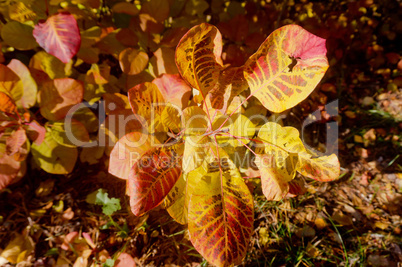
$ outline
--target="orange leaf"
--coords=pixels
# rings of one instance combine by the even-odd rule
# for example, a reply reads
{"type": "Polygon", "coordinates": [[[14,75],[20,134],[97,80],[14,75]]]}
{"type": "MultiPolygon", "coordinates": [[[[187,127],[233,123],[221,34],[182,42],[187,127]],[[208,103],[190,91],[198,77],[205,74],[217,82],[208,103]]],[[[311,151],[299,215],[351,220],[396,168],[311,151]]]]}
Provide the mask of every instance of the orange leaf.
{"type": "Polygon", "coordinates": [[[149,60],[148,56],[145,52],[132,48],[126,48],[119,54],[119,58],[120,66],[123,72],[127,74],[132,75],[138,74],[144,70],[148,64],[148,60],[149,60]]]}
{"type": "Polygon", "coordinates": [[[2,92],[0,92],[0,111],[8,113],[15,113],[17,110],[16,106],[13,100],[6,94],[2,92]]]}
{"type": "Polygon", "coordinates": [[[13,89],[20,80],[20,79],[14,71],[13,71],[8,67],[2,64],[0,64],[0,91],[3,91],[11,95],[12,95],[12,91],[13,89]]]}
{"type": "Polygon", "coordinates": [[[151,58],[150,63],[152,64],[154,73],[156,77],[160,75],[165,73],[170,74],[177,74],[178,70],[174,62],[175,55],[175,51],[171,48],[164,47],[160,48],[154,52],[154,57],[151,58]]]}
{"type": "Polygon", "coordinates": [[[257,52],[251,56],[244,66],[245,70],[244,75],[249,85],[252,95],[259,99],[266,108],[273,112],[281,112],[294,106],[306,98],[314,89],[325,73],[328,67],[328,62],[326,56],[325,40],[310,33],[299,26],[295,25],[287,25],[273,32],[262,44],[257,52]]]}
{"type": "Polygon", "coordinates": [[[45,82],[42,87],[39,93],[38,98],[40,109],[41,115],[50,120],[60,120],[64,118],[72,107],[82,101],[84,92],[84,87],[82,82],[75,80],[71,78],[63,78],[61,79],[57,79],[50,81],[45,82]]]}
{"type": "Polygon", "coordinates": [[[218,78],[223,67],[221,58],[222,50],[222,36],[215,26],[205,23],[203,23],[190,29],[181,39],[176,49],[176,64],[182,77],[189,82],[192,87],[200,90],[203,96],[206,97],[206,95],[214,86],[218,80],[218,78]]]}
{"type": "Polygon", "coordinates": [[[113,175],[122,179],[128,179],[132,167],[139,159],[140,161],[141,156],[151,149],[151,144],[149,136],[138,132],[131,132],[122,137],[116,144],[113,149],[110,155],[109,166],[109,173],[113,174],[113,175]]]}
{"type": "Polygon", "coordinates": [[[160,204],[175,184],[181,174],[181,153],[179,151],[183,145],[179,143],[178,145],[167,147],[152,148],[142,156],[140,160],[135,163],[130,172],[128,184],[129,184],[130,204],[132,212],[137,216],[139,216],[160,204]]]}
{"type": "Polygon", "coordinates": [[[147,121],[149,121],[151,117],[151,111],[154,110],[156,114],[160,114],[165,106],[166,105],[162,105],[158,106],[157,103],[161,104],[165,103],[165,101],[157,86],[153,83],[146,82],[136,86],[132,88],[128,91],[128,98],[132,109],[134,113],[139,115],[143,117],[147,121]]]}

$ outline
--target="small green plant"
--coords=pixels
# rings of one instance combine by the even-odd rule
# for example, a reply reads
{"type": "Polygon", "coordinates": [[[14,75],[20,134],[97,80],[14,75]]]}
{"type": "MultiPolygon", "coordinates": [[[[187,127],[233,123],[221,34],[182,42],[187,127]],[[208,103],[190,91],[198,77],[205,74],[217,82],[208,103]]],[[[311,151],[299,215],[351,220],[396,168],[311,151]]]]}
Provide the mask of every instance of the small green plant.
{"type": "Polygon", "coordinates": [[[123,238],[128,237],[130,231],[126,223],[122,226],[115,222],[112,216],[113,214],[121,209],[120,199],[116,198],[109,198],[107,192],[103,189],[99,189],[88,195],[85,202],[92,204],[101,205],[103,214],[106,215],[109,220],[106,224],[101,227],[101,229],[109,229],[110,226],[114,226],[118,230],[117,235],[123,238]]]}

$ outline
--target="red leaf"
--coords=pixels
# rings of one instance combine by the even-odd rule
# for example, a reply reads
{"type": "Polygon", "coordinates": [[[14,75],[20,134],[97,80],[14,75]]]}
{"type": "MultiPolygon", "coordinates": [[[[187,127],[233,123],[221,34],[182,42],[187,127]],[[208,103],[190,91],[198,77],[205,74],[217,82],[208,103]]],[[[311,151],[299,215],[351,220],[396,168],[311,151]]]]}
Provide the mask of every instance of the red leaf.
{"type": "Polygon", "coordinates": [[[130,204],[132,212],[137,216],[139,216],[155,207],[159,205],[175,184],[181,174],[181,156],[176,153],[175,149],[170,150],[171,147],[167,148],[164,147],[160,148],[153,148],[143,155],[140,160],[134,164],[130,172],[128,184],[129,186],[130,204]]]}
{"type": "Polygon", "coordinates": [[[33,31],[33,35],[38,43],[45,51],[61,60],[61,61],[67,64],[78,51],[81,43],[81,39],[79,29],[76,21],[73,15],[66,13],[60,13],[51,16],[44,22],[40,22],[35,26],[33,31]]]}

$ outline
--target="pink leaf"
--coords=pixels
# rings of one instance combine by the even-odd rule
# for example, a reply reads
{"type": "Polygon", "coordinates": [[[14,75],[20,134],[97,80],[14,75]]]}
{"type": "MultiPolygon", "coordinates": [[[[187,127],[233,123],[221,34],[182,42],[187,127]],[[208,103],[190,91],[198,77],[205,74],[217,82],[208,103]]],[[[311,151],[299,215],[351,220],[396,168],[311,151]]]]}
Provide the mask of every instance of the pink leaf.
{"type": "Polygon", "coordinates": [[[19,150],[26,141],[27,139],[27,137],[24,129],[20,127],[20,128],[13,132],[6,140],[6,148],[7,154],[11,156],[18,152],[19,150]]]}
{"type": "Polygon", "coordinates": [[[46,129],[36,121],[35,120],[28,124],[28,126],[27,133],[30,139],[34,141],[35,144],[40,145],[43,141],[45,138],[46,133],[46,129]]]}
{"type": "Polygon", "coordinates": [[[183,109],[187,107],[188,103],[191,93],[191,87],[183,80],[179,74],[164,74],[160,77],[154,79],[152,83],[156,84],[159,90],[163,96],[166,102],[176,105],[183,109]]]}
{"type": "Polygon", "coordinates": [[[125,253],[121,253],[118,258],[115,264],[115,267],[135,267],[136,265],[135,261],[134,260],[129,254],[125,253]]]}
{"type": "Polygon", "coordinates": [[[74,16],[68,13],[58,13],[50,17],[44,22],[39,22],[34,28],[33,35],[38,43],[45,51],[61,60],[61,62],[68,63],[80,48],[81,40],[79,29],[74,16]]]}

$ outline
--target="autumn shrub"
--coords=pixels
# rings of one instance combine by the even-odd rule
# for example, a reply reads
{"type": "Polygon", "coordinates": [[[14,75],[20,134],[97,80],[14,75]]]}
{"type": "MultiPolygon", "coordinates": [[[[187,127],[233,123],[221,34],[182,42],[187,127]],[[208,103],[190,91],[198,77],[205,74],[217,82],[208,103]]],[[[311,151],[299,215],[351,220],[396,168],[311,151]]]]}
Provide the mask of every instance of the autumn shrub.
{"type": "Polygon", "coordinates": [[[129,133],[119,140],[111,152],[109,172],[126,180],[132,213],[139,216],[159,205],[163,205],[177,222],[188,225],[190,239],[195,247],[208,261],[219,266],[227,266],[240,263],[244,257],[253,231],[253,198],[244,180],[244,170],[255,167],[261,179],[262,191],[268,200],[281,200],[289,193],[296,194],[301,190],[300,185],[293,181],[297,172],[307,177],[320,181],[331,181],[339,177],[339,163],[335,154],[319,157],[305,148],[295,127],[282,127],[279,123],[262,119],[254,123],[250,118],[266,109],[278,113],[294,106],[309,95],[322,78],[328,66],[326,55],[325,40],[313,35],[296,25],[285,26],[273,32],[262,44],[256,53],[241,67],[224,67],[221,60],[222,44],[221,34],[214,26],[204,23],[190,29],[181,39],[176,49],[176,63],[181,76],[188,84],[178,83],[178,77],[165,75],[150,82],[140,84],[128,90],[128,98],[133,112],[142,126],[141,130],[129,133]],[[192,87],[192,97],[190,102],[185,95],[192,87]],[[262,105],[255,109],[256,100],[252,101],[250,97],[255,97],[262,105]]]}
{"type": "MultiPolygon", "coordinates": [[[[280,113],[295,106],[307,97],[322,79],[328,67],[325,40],[296,25],[288,25],[275,30],[264,40],[258,32],[248,33],[247,27],[235,32],[223,23],[219,23],[225,35],[246,47],[242,54],[246,61],[234,60],[236,45],[230,44],[226,51],[226,62],[232,62],[233,66],[224,63],[222,59],[223,46],[221,32],[214,26],[206,22],[197,8],[204,11],[208,8],[196,1],[168,1],[156,0],[131,3],[114,2],[109,6],[103,1],[61,1],[14,1],[8,8],[1,30],[5,55],[9,52],[19,56],[0,66],[0,190],[24,176],[29,159],[33,165],[53,174],[67,174],[73,171],[77,161],[90,164],[96,163],[105,159],[110,173],[127,181],[127,190],[132,211],[137,217],[158,206],[164,207],[176,222],[188,225],[190,239],[197,251],[210,262],[219,266],[238,264],[244,259],[253,230],[254,212],[252,195],[245,181],[249,177],[261,178],[262,191],[267,199],[276,201],[303,191],[303,185],[294,179],[297,173],[319,181],[331,181],[339,177],[339,163],[336,155],[320,156],[309,150],[303,143],[296,128],[283,126],[277,121],[268,119],[267,112],[280,113]],[[195,26],[188,30],[188,22],[195,26]],[[181,13],[185,19],[179,20],[181,13]]],[[[247,25],[246,17],[233,16],[238,25],[247,25]]]]}

